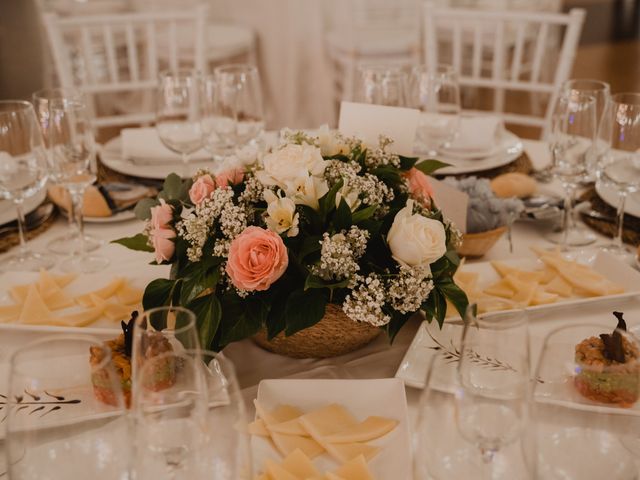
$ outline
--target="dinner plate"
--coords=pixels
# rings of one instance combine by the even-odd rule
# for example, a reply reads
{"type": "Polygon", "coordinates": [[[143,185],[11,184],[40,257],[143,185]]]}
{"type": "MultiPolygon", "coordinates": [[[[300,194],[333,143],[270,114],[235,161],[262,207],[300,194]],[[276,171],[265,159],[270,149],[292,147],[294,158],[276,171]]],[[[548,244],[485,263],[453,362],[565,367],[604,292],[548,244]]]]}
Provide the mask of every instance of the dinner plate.
{"type": "MultiPolygon", "coordinates": [[[[353,380],[281,379],[283,380],[262,380],[259,385],[257,399],[261,406],[267,410],[274,410],[278,405],[287,404],[295,406],[306,412],[334,403],[340,404],[359,420],[363,420],[369,416],[382,416],[396,420],[400,423],[394,430],[370,443],[382,449],[368,464],[374,477],[381,479],[411,479],[411,443],[405,391],[402,381],[395,379],[353,380]]],[[[280,462],[283,458],[267,438],[253,436],[251,441],[255,473],[261,471],[267,458],[280,462]]],[[[325,453],[314,460],[314,464],[322,471],[332,471],[340,465],[325,453]]]]}
{"type": "MultiPolygon", "coordinates": [[[[619,198],[619,196],[615,188],[608,186],[604,186],[596,183],[596,191],[602,200],[611,206],[617,209],[619,198]]],[[[640,192],[627,195],[625,206],[625,213],[640,218],[640,192]]]]}
{"type": "Polygon", "coordinates": [[[524,149],[523,144],[519,137],[511,132],[503,130],[501,134],[497,145],[489,156],[481,156],[477,158],[470,158],[469,154],[462,155],[458,152],[450,152],[444,151],[437,155],[438,159],[444,162],[451,164],[451,166],[438,170],[437,174],[452,175],[473,173],[488,170],[506,165],[514,161],[523,153],[524,149]]]}
{"type": "MultiPolygon", "coordinates": [[[[18,219],[15,205],[12,201],[6,200],[0,200],[0,226],[18,219]]],[[[24,201],[24,211],[25,215],[36,209],[45,199],[47,194],[45,188],[34,196],[29,198],[24,201]]]]}
{"type": "MultiPolygon", "coordinates": [[[[82,220],[86,223],[106,224],[122,222],[132,220],[136,218],[133,208],[118,212],[110,216],[106,217],[100,217],[84,216],[82,220]]],[[[66,217],[67,216],[66,211],[62,210],[62,214],[66,217]]]]}

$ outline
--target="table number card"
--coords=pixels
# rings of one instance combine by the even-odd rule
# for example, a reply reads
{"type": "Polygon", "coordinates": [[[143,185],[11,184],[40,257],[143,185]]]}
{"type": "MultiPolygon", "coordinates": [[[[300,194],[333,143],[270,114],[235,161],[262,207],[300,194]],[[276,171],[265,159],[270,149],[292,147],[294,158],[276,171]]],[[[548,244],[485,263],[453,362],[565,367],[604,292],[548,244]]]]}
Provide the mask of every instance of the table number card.
{"type": "Polygon", "coordinates": [[[362,139],[369,145],[377,145],[380,134],[390,137],[394,140],[392,151],[398,154],[412,157],[416,130],[419,119],[419,111],[415,109],[346,102],[342,102],[341,105],[338,130],[346,136],[356,136],[362,139]]]}
{"type": "Polygon", "coordinates": [[[443,182],[439,181],[434,178],[428,178],[433,189],[435,202],[437,206],[443,213],[445,217],[451,220],[462,233],[466,233],[467,215],[467,209],[469,200],[469,196],[465,193],[443,182]]]}

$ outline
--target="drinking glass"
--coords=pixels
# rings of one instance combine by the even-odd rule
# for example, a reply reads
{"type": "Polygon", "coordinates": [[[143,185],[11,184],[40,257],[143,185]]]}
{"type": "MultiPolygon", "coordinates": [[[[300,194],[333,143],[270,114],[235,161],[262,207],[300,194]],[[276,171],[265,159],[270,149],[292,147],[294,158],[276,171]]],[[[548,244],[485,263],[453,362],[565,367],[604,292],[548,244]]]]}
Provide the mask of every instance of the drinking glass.
{"type": "Polygon", "coordinates": [[[69,215],[75,218],[78,226],[79,236],[78,250],[74,252],[61,263],[62,270],[77,271],[85,273],[101,271],[110,263],[105,257],[88,252],[85,246],[84,224],[82,210],[85,189],[96,182],[95,145],[94,136],[87,104],[79,97],[66,98],[50,99],[49,104],[50,124],[49,137],[52,166],[52,180],[67,189],[71,198],[71,207],[69,215]]]}
{"type": "Polygon", "coordinates": [[[538,380],[533,386],[536,408],[534,425],[537,431],[539,463],[538,468],[539,478],[554,480],[574,480],[588,478],[606,478],[611,480],[636,479],[640,473],[635,461],[640,453],[640,418],[632,405],[640,392],[640,368],[637,357],[639,345],[636,338],[624,331],[616,330],[624,344],[626,363],[608,362],[605,357],[595,353],[602,344],[601,334],[612,334],[614,323],[610,327],[594,324],[574,324],[555,329],[547,335],[539,359],[535,375],[538,380]],[[635,351],[636,358],[628,356],[629,351],[635,351]]]}
{"type": "Polygon", "coordinates": [[[161,73],[156,98],[156,130],[160,139],[164,145],[172,151],[181,155],[183,167],[183,176],[187,179],[191,174],[189,167],[189,156],[204,147],[205,140],[201,122],[202,109],[201,100],[203,79],[199,72],[192,70],[180,70],[161,73]]]}
{"type": "Polygon", "coordinates": [[[116,479],[125,480],[129,478],[131,445],[129,426],[120,380],[116,373],[109,348],[99,340],[88,336],[62,336],[56,335],[35,341],[17,350],[11,357],[7,397],[0,397],[1,402],[8,404],[0,413],[6,412],[6,451],[9,479],[14,480],[57,480],[78,478],[78,472],[82,472],[82,477],[99,480],[116,479]]]}
{"type": "Polygon", "coordinates": [[[634,257],[632,250],[624,245],[622,239],[625,205],[628,194],[640,191],[640,93],[620,93],[613,95],[605,111],[598,134],[598,139],[606,145],[606,153],[599,158],[597,168],[597,181],[600,187],[614,189],[618,195],[616,234],[612,243],[602,248],[607,251],[622,258],[626,261],[632,262],[634,257]]]}
{"type": "Polygon", "coordinates": [[[574,91],[564,92],[558,101],[553,116],[551,148],[552,154],[552,173],[560,182],[564,190],[564,217],[561,231],[553,233],[546,238],[559,244],[565,252],[570,246],[583,245],[584,238],[572,228],[573,204],[577,189],[582,181],[589,176],[590,160],[594,147],[597,121],[596,116],[596,102],[593,96],[574,91]]]}
{"type": "Polygon", "coordinates": [[[412,71],[410,83],[410,106],[421,111],[420,119],[416,133],[417,148],[429,155],[437,155],[441,149],[448,147],[457,134],[459,129],[461,107],[460,92],[457,73],[450,65],[439,65],[434,68],[427,66],[416,66],[412,71]]]}
{"type": "MultiPolygon", "coordinates": [[[[50,138],[52,133],[53,125],[51,121],[50,104],[52,102],[68,100],[76,101],[81,103],[85,102],[82,93],[74,89],[66,88],[55,88],[37,91],[33,94],[32,99],[38,120],[49,155],[51,155],[51,143],[50,138]]],[[[68,232],[55,238],[47,243],[47,248],[54,253],[65,255],[69,255],[81,249],[79,223],[77,216],[78,212],[73,212],[72,207],[68,213],[68,224],[69,228],[68,232]]],[[[86,251],[93,251],[99,248],[103,244],[100,240],[92,236],[84,233],[84,246],[86,251]]]]}
{"type": "Polygon", "coordinates": [[[399,66],[379,65],[364,65],[359,67],[355,95],[355,101],[361,103],[401,107],[407,107],[407,75],[399,66]]]}
{"type": "Polygon", "coordinates": [[[264,118],[260,76],[256,67],[244,64],[231,64],[215,68],[213,75],[205,80],[205,92],[203,128],[207,139],[207,146],[217,160],[231,154],[237,150],[248,145],[259,146],[264,128],[264,118]]]}
{"type": "Polygon", "coordinates": [[[47,158],[41,134],[32,105],[22,101],[0,101],[0,198],[13,201],[16,208],[20,245],[17,253],[3,260],[2,267],[7,270],[34,271],[54,266],[54,259],[32,251],[27,247],[25,236],[25,222],[24,201],[38,194],[46,185],[48,174],[47,158]]]}
{"type": "Polygon", "coordinates": [[[456,425],[462,437],[475,446],[480,460],[479,469],[484,478],[500,478],[503,474],[503,458],[497,454],[514,443],[526,443],[523,439],[530,420],[530,396],[529,341],[526,314],[522,311],[503,312],[475,318],[470,310],[466,316],[467,321],[463,332],[458,367],[459,386],[455,393],[456,425]]]}

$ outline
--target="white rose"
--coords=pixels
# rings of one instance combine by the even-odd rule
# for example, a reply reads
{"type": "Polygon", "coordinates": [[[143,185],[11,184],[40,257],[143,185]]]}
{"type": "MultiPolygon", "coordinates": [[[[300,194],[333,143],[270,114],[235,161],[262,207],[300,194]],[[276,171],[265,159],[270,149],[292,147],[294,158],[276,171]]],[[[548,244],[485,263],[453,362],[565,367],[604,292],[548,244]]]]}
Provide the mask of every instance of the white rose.
{"type": "Polygon", "coordinates": [[[283,189],[288,197],[294,200],[296,204],[300,204],[307,205],[315,210],[319,210],[319,199],[325,195],[329,190],[326,180],[314,176],[308,175],[305,177],[300,177],[292,181],[287,181],[283,187],[283,189]]]}
{"type": "Polygon", "coordinates": [[[319,148],[309,145],[302,145],[290,144],[263,157],[262,169],[256,171],[256,176],[260,182],[267,186],[278,186],[284,190],[287,183],[299,183],[301,179],[306,179],[309,175],[320,178],[324,173],[327,162],[323,159],[319,148]]]}
{"type": "Polygon", "coordinates": [[[299,217],[295,210],[295,204],[291,199],[284,197],[279,197],[270,190],[264,190],[264,200],[268,203],[267,214],[265,221],[269,229],[279,234],[286,232],[288,237],[295,237],[299,232],[298,223],[299,225],[299,217]]]}
{"type": "Polygon", "coordinates": [[[393,258],[402,265],[407,265],[413,267],[427,267],[440,258],[446,253],[446,234],[443,224],[436,220],[430,219],[418,214],[413,214],[413,200],[408,200],[406,206],[401,210],[397,214],[387,236],[387,241],[391,250],[393,258]]]}
{"type": "Polygon", "coordinates": [[[329,129],[328,125],[324,124],[318,129],[317,134],[318,141],[321,152],[322,155],[328,157],[340,154],[348,154],[349,148],[336,133],[329,129]]]}
{"type": "Polygon", "coordinates": [[[342,188],[337,192],[336,197],[336,208],[338,208],[340,203],[343,198],[347,204],[352,212],[356,210],[361,204],[361,201],[359,197],[359,191],[351,188],[347,182],[345,182],[342,188]]]}

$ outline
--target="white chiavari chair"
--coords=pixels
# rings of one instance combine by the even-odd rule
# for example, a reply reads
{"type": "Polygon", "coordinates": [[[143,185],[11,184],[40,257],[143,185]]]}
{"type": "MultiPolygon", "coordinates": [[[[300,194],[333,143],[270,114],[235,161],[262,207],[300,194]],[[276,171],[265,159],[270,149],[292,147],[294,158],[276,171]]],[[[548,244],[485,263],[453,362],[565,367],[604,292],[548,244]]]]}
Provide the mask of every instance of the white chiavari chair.
{"type": "Polygon", "coordinates": [[[487,108],[501,116],[505,123],[540,128],[542,139],[546,136],[553,108],[562,84],[570,75],[586,11],[574,8],[568,14],[541,12],[476,10],[439,7],[428,1],[424,6],[424,40],[425,64],[432,66],[442,63],[450,63],[458,73],[461,88],[489,90],[493,93],[492,105],[487,108]],[[546,97],[545,107],[541,116],[529,104],[529,111],[508,112],[505,108],[505,92],[518,92],[528,94],[530,98],[546,97]],[[557,30],[563,30],[562,40],[557,48],[549,48],[548,44],[556,37],[557,30]]]}
{"type": "Polygon", "coordinates": [[[193,68],[203,71],[205,66],[205,38],[206,6],[199,6],[194,9],[182,11],[76,16],[62,18],[54,14],[44,14],[44,24],[51,47],[58,80],[62,87],[77,87],[93,100],[96,128],[152,122],[154,118],[153,93],[157,86],[159,72],[168,69],[193,68]],[[137,99],[136,108],[114,109],[112,104],[116,98],[137,99]],[[178,30],[190,32],[187,46],[184,38],[178,39],[178,30]],[[108,96],[108,102],[97,102],[105,94],[118,94],[108,96]]]}
{"type": "Polygon", "coordinates": [[[334,69],[335,98],[337,101],[351,99],[354,92],[354,85],[358,67],[365,64],[406,65],[418,63],[421,56],[421,36],[420,5],[418,0],[350,0],[334,4],[340,13],[335,14],[340,18],[326,34],[327,50],[334,69]]]}

